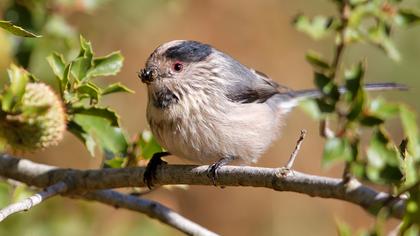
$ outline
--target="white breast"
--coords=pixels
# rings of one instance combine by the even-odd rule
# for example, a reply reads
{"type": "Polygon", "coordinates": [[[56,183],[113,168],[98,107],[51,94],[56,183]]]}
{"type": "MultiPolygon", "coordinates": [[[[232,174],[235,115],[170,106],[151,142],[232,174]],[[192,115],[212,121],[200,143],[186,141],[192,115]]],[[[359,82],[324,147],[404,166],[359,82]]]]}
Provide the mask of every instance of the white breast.
{"type": "MultiPolygon", "coordinates": [[[[190,160],[196,163],[209,164],[214,162],[226,155],[232,155],[241,162],[246,163],[255,162],[269,146],[277,134],[279,119],[280,117],[271,110],[268,105],[261,103],[240,104],[232,103],[227,104],[214,101],[192,100],[186,103],[175,104],[165,109],[156,108],[153,104],[149,103],[147,110],[147,116],[151,130],[160,144],[171,153],[179,157],[190,160]],[[213,104],[223,104],[223,106],[218,107],[213,104]],[[210,106],[208,102],[214,102],[210,106]]],[[[197,98],[201,96],[191,96],[197,98]]]]}

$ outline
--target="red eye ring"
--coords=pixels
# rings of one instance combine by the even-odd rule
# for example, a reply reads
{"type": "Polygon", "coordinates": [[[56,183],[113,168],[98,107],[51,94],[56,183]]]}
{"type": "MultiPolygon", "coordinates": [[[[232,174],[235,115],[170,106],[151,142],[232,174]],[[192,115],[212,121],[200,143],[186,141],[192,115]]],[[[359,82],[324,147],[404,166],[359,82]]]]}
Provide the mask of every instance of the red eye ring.
{"type": "Polygon", "coordinates": [[[180,62],[175,62],[173,65],[173,70],[177,72],[181,72],[183,68],[183,64],[180,62]]]}

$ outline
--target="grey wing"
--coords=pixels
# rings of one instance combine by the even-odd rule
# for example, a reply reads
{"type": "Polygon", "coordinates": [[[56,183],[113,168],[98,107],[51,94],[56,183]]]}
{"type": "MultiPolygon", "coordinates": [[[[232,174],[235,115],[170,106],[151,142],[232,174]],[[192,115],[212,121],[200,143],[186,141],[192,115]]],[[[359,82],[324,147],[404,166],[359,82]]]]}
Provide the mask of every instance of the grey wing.
{"type": "Polygon", "coordinates": [[[236,71],[236,77],[233,84],[229,87],[226,95],[231,101],[241,103],[262,103],[274,95],[279,93],[279,85],[274,81],[264,74],[253,69],[249,69],[243,66],[242,65],[241,71],[236,71]]]}

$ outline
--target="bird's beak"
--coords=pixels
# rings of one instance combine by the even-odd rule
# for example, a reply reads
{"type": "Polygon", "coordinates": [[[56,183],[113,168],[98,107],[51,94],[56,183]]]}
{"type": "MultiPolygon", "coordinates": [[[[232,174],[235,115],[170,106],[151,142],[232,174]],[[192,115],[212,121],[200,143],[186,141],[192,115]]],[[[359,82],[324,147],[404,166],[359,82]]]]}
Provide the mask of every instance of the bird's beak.
{"type": "Polygon", "coordinates": [[[144,83],[148,84],[155,80],[157,76],[156,70],[151,68],[146,68],[141,70],[138,72],[138,76],[141,80],[144,83]]]}

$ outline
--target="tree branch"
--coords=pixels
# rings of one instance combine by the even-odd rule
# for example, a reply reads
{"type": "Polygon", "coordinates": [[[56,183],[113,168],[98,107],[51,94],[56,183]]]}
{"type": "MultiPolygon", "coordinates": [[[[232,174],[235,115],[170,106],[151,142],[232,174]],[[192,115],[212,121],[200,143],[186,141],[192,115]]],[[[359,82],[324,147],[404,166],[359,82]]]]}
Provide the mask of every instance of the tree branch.
{"type": "Polygon", "coordinates": [[[45,190],[38,193],[30,197],[16,203],[14,203],[0,210],[0,222],[2,221],[12,214],[28,210],[33,207],[39,204],[49,198],[58,195],[63,192],[67,191],[67,185],[63,182],[58,182],[46,188],[45,190]]]}
{"type": "Polygon", "coordinates": [[[191,221],[187,219],[163,205],[159,203],[154,201],[120,193],[115,191],[109,190],[97,190],[99,191],[89,192],[83,195],[84,198],[101,202],[106,204],[131,210],[143,213],[162,222],[175,228],[186,234],[191,235],[209,235],[213,236],[218,234],[216,234],[191,221]]]}
{"type": "MultiPolygon", "coordinates": [[[[349,202],[360,206],[374,215],[385,205],[391,209],[392,216],[402,219],[405,209],[405,199],[399,197],[394,199],[390,194],[378,191],[363,185],[354,178],[345,184],[341,179],[311,175],[294,171],[294,175],[282,176],[277,168],[246,167],[232,166],[224,166],[219,169],[218,183],[223,186],[245,186],[269,188],[278,191],[288,191],[306,194],[313,197],[332,198],[349,202]]],[[[45,187],[64,180],[71,187],[68,192],[75,194],[82,192],[104,189],[127,187],[138,187],[145,186],[143,179],[144,167],[137,167],[114,169],[84,170],[66,169],[59,169],[52,166],[34,163],[28,160],[19,159],[3,154],[0,158],[0,175],[23,182],[27,184],[39,187],[45,187]]],[[[180,184],[197,185],[212,185],[212,181],[207,176],[207,166],[179,165],[168,165],[157,168],[155,184],[166,185],[180,184]]]]}
{"type": "Polygon", "coordinates": [[[80,171],[68,169],[59,169],[56,167],[32,162],[28,160],[15,158],[5,154],[0,154],[0,175],[21,182],[38,187],[44,187],[50,185],[43,191],[21,202],[10,205],[0,210],[0,222],[12,214],[21,211],[27,210],[47,199],[58,194],[98,201],[107,204],[143,213],[164,223],[175,228],[188,235],[218,235],[214,233],[182,216],[161,204],[150,200],[124,194],[110,190],[101,190],[88,192],[89,188],[85,188],[78,186],[80,176],[84,179],[83,174],[87,178],[91,178],[88,171],[84,174],[80,171]],[[12,168],[14,169],[6,172],[7,168],[12,168]]]}

